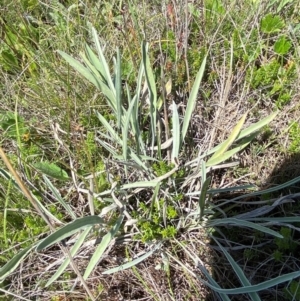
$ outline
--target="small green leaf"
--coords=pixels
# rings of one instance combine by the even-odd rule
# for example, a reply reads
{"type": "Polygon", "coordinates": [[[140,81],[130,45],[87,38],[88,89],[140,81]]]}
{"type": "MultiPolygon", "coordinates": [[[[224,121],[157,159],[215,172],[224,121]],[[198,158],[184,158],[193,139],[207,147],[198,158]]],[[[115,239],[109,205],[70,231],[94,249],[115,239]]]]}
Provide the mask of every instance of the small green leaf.
{"type": "Polygon", "coordinates": [[[273,16],[272,14],[268,14],[262,19],[261,24],[261,29],[263,33],[269,34],[273,33],[278,32],[284,27],[284,23],[282,19],[277,15],[273,16]]]}
{"type": "Polygon", "coordinates": [[[291,42],[287,40],[285,36],[281,36],[275,43],[274,46],[274,50],[277,54],[282,55],[284,55],[288,53],[288,52],[291,47],[291,42]]]}
{"type": "Polygon", "coordinates": [[[46,175],[59,180],[68,180],[69,178],[68,174],[62,169],[60,167],[53,163],[45,162],[41,162],[33,164],[34,167],[41,172],[46,175]]]}

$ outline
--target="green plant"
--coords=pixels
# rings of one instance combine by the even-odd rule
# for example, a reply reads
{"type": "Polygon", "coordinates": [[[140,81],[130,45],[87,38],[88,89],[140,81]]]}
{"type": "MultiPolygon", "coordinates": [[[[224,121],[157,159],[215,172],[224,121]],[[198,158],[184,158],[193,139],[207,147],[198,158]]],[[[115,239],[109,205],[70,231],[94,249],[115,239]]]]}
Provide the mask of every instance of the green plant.
{"type": "MultiPolygon", "coordinates": [[[[143,215],[149,215],[149,218],[145,219],[142,219],[138,221],[139,228],[141,229],[141,233],[136,236],[136,239],[140,239],[143,242],[147,242],[155,240],[168,239],[172,238],[177,234],[176,226],[172,225],[172,221],[179,215],[175,207],[167,204],[166,213],[164,214],[165,199],[161,199],[155,202],[149,214],[149,207],[143,203],[140,203],[140,208],[143,212],[143,215]]],[[[135,215],[138,216],[138,214],[135,215]]]]}
{"type": "Polygon", "coordinates": [[[280,32],[282,28],[283,30],[284,24],[284,23],[280,16],[278,15],[267,14],[267,15],[262,18],[261,23],[261,31],[267,34],[271,34],[273,33],[280,32]]]}
{"type": "Polygon", "coordinates": [[[7,137],[13,138],[17,141],[21,141],[21,140],[26,142],[28,138],[28,135],[30,135],[30,131],[28,127],[25,124],[25,123],[24,119],[17,114],[15,114],[12,112],[6,112],[1,114],[0,115],[0,127],[4,132],[7,137]]]}
{"type": "Polygon", "coordinates": [[[283,55],[287,54],[290,49],[292,45],[290,41],[289,40],[288,41],[286,36],[282,36],[277,39],[277,40],[274,44],[274,51],[279,55],[283,55]]]}
{"type": "Polygon", "coordinates": [[[254,67],[247,72],[247,79],[250,83],[253,88],[257,88],[264,89],[267,93],[275,102],[278,108],[280,108],[290,102],[291,96],[291,91],[289,87],[293,86],[292,85],[292,79],[295,75],[295,69],[293,64],[285,66],[275,58],[268,63],[259,67],[254,67]]]}
{"type": "MultiPolygon", "coordinates": [[[[117,211],[110,217],[113,221],[112,226],[101,218],[93,215],[78,218],[68,203],[62,198],[57,190],[47,178],[43,176],[44,181],[62,207],[69,213],[73,221],[60,228],[41,241],[36,243],[36,250],[40,251],[59,242],[73,234],[80,233],[76,243],[67,255],[65,261],[53,276],[47,281],[46,287],[52,284],[63,272],[69,262],[78,276],[78,273],[71,257],[75,255],[78,249],[95,226],[104,227],[106,232],[91,259],[81,280],[84,285],[91,272],[116,235],[122,235],[121,227],[125,216],[129,223],[132,219],[127,209],[117,197],[124,194],[130,201],[129,191],[133,189],[140,194],[147,190],[153,193],[151,211],[144,206],[144,214],[149,215],[149,220],[144,222],[140,220],[138,224],[143,236],[139,237],[144,240],[172,238],[177,234],[176,225],[171,224],[178,214],[173,204],[167,204],[166,199],[162,197],[160,186],[174,192],[174,188],[164,180],[169,179],[179,170],[178,160],[188,129],[195,104],[199,87],[204,73],[206,58],[204,58],[189,97],[185,114],[181,125],[175,102],[173,104],[171,154],[171,161],[173,165],[162,163],[151,168],[148,163],[156,160],[156,143],[163,145],[157,130],[157,89],[148,54],[148,45],[142,44],[142,59],[137,80],[135,96],[132,96],[127,86],[122,92],[121,77],[121,57],[118,50],[114,66],[114,76],[110,75],[110,70],[102,52],[96,31],[92,28],[92,33],[98,56],[96,56],[90,47],[86,45],[86,54],[81,54],[85,66],[60,50],[60,55],[93,84],[105,95],[108,104],[115,117],[114,124],[110,124],[100,112],[95,113],[106,132],[99,132],[101,139],[96,138],[97,142],[109,152],[112,157],[125,167],[123,176],[126,180],[130,170],[140,170],[140,175],[147,175],[148,179],[137,177],[134,181],[120,184],[112,181],[110,189],[102,192],[94,198],[110,195],[115,206],[101,209],[107,214],[112,211],[117,211]],[[147,130],[140,128],[139,116],[145,109],[137,104],[141,91],[141,85],[143,81],[147,83],[149,122],[147,130]],[[122,94],[127,96],[127,109],[125,109],[122,94]],[[161,223],[165,223],[164,229],[158,228],[161,223]],[[128,143],[132,138],[133,144],[128,143]],[[144,136],[146,140],[140,139],[144,136]]],[[[209,156],[206,163],[202,162],[201,172],[202,178],[202,187],[199,197],[198,213],[186,217],[184,222],[186,228],[197,216],[201,219],[205,214],[205,201],[211,178],[206,178],[206,168],[213,166],[225,161],[249,144],[259,130],[273,119],[277,113],[273,114],[259,122],[241,130],[246,118],[246,113],[239,121],[226,141],[206,152],[186,165],[190,167],[193,173],[197,172],[197,167],[194,163],[209,156]]],[[[25,249],[1,269],[1,279],[5,279],[28,253],[31,249],[25,249]]],[[[123,265],[123,269],[132,267],[153,254],[156,250],[162,248],[159,240],[152,249],[143,255],[123,265]]],[[[191,179],[187,176],[176,189],[177,193],[187,185],[191,179]]],[[[92,156],[94,146],[89,137],[87,142],[87,154],[92,156]]],[[[38,199],[30,197],[24,188],[23,193],[29,198],[34,206],[41,205],[38,199]]],[[[45,213],[60,222],[62,222],[45,207],[43,217],[48,221],[45,213]]],[[[119,267],[106,270],[103,274],[109,274],[118,271],[119,267]]],[[[90,203],[90,211],[93,212],[93,203],[90,203]]],[[[18,183],[23,190],[22,182],[18,183]]],[[[46,169],[40,169],[44,174],[46,169]]],[[[11,172],[15,175],[14,171],[10,168],[11,172]]],[[[85,286],[90,295],[90,290],[85,286]]]]}
{"type": "Polygon", "coordinates": [[[288,149],[291,153],[299,153],[300,149],[300,127],[298,123],[297,122],[293,122],[290,124],[289,131],[290,145],[288,149]]]}
{"type": "Polygon", "coordinates": [[[290,228],[282,227],[281,226],[280,233],[283,237],[284,238],[275,238],[275,244],[276,244],[279,251],[284,253],[285,252],[293,253],[295,250],[297,246],[297,243],[294,242],[292,235],[292,231],[290,228]]]}
{"type": "Polygon", "coordinates": [[[300,283],[298,281],[292,280],[288,287],[284,289],[284,293],[285,297],[289,300],[299,301],[300,299],[300,283]]]}

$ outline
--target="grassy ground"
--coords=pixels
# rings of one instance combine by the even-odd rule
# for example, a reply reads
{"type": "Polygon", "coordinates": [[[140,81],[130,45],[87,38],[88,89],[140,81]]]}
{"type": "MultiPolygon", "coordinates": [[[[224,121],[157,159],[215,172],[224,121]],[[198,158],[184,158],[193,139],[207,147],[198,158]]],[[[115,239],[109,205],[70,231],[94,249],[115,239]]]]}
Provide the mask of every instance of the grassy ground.
{"type": "Polygon", "coordinates": [[[300,150],[299,95],[300,8],[297,1],[231,1],[227,0],[173,1],[75,1],[2,0],[0,8],[1,35],[0,54],[1,87],[0,120],[1,146],[20,178],[20,183],[4,162],[0,161],[0,261],[2,267],[22,250],[33,245],[65,225],[72,224],[79,231],[65,234],[63,243],[31,251],[7,272],[3,267],[0,271],[0,300],[284,300],[300,300],[299,277],[299,204],[299,154],[300,150]],[[64,52],[82,63],[86,44],[97,51],[92,27],[94,27],[113,79],[112,85],[118,86],[117,47],[121,56],[119,90],[109,85],[111,77],[102,79],[102,86],[98,88],[66,62],[64,52]],[[213,148],[227,139],[229,150],[242,145],[237,136],[240,131],[262,120],[278,110],[276,117],[265,124],[249,144],[222,160],[212,161],[213,148]],[[48,282],[68,256],[69,249],[77,255],[56,280],[48,282]],[[145,256],[143,260],[127,269],[109,274],[103,272],[145,256]],[[110,91],[121,91],[115,109],[110,105],[103,84],[110,91]],[[193,107],[189,106],[199,74],[203,77],[193,107]],[[216,291],[220,288],[233,289],[258,285],[251,291],[216,291]],[[80,277],[93,260],[95,265],[84,282],[80,277]],[[138,77],[141,62],[147,67],[145,76],[138,77]],[[191,107],[192,113],[187,132],[183,128],[191,107]],[[43,204],[44,217],[31,203],[43,204]],[[93,215],[99,215],[103,221],[92,224],[93,215]],[[148,42],[148,53],[142,51],[143,40],[148,42]],[[164,143],[172,137],[174,143],[164,149],[164,143]],[[75,252],[74,247],[81,238],[82,243],[75,252]],[[31,192],[27,197],[22,185],[31,192]],[[137,112],[135,124],[132,110],[137,112]],[[253,186],[246,191],[244,184],[253,186]],[[246,112],[246,120],[239,122],[246,112]],[[288,199],[277,199],[290,194],[288,199]],[[285,281],[280,277],[287,274],[285,281]]]}

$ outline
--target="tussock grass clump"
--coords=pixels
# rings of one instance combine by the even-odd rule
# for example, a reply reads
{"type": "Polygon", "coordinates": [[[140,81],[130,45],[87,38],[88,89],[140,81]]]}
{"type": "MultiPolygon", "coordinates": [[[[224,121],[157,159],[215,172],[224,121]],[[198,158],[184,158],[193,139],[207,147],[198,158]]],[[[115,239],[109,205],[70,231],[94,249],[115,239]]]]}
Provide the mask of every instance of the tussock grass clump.
{"type": "Polygon", "coordinates": [[[18,1],[13,10],[10,1],[4,1],[0,50],[1,74],[1,95],[0,130],[2,135],[0,173],[1,221],[0,260],[0,290],[6,300],[121,300],[299,300],[299,293],[298,187],[299,176],[293,167],[297,166],[299,36],[299,10],[295,1],[247,1],[241,2],[206,0],[200,3],[177,1],[145,3],[122,1],[85,1],[79,3],[75,1],[18,1]]]}

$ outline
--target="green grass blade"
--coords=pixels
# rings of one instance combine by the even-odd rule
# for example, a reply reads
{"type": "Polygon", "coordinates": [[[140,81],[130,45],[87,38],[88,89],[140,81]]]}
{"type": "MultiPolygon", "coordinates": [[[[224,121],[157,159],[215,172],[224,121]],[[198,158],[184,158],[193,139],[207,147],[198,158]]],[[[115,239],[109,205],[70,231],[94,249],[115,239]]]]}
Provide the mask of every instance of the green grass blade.
{"type": "Polygon", "coordinates": [[[274,112],[268,116],[264,118],[258,122],[241,131],[236,140],[242,139],[243,138],[253,133],[258,131],[263,127],[267,125],[276,117],[279,112],[280,111],[275,111],[277,112],[274,112]]]}
{"type": "MultiPolygon", "coordinates": [[[[238,277],[241,283],[244,287],[247,286],[251,286],[251,284],[250,282],[245,275],[240,267],[234,260],[231,256],[221,244],[213,237],[213,238],[218,245],[219,247],[222,251],[231,265],[234,271],[238,277]]],[[[249,295],[252,301],[261,301],[260,297],[259,296],[256,292],[250,292],[249,295]]]]}
{"type": "Polygon", "coordinates": [[[55,221],[56,223],[60,225],[64,223],[62,222],[47,209],[37,197],[33,194],[31,194],[33,198],[38,205],[42,210],[50,219],[51,220],[55,221]]]}
{"type": "Polygon", "coordinates": [[[115,158],[119,157],[118,156],[118,155],[112,148],[108,146],[106,142],[103,141],[97,137],[94,139],[102,146],[115,158]]]}
{"type": "Polygon", "coordinates": [[[26,248],[21,251],[16,255],[2,267],[1,266],[0,273],[0,283],[4,281],[19,265],[22,261],[35,246],[36,245],[33,245],[26,248]]]}
{"type": "Polygon", "coordinates": [[[213,160],[217,158],[222,156],[229,148],[233,143],[238,136],[244,123],[246,119],[247,114],[244,114],[243,116],[234,128],[232,132],[228,138],[222,145],[214,154],[211,158],[211,160],[213,160]]]}
{"type": "Polygon", "coordinates": [[[224,154],[214,158],[212,156],[206,163],[206,165],[207,167],[214,166],[227,160],[250,144],[250,142],[254,139],[257,134],[258,133],[253,133],[253,134],[240,141],[239,140],[238,146],[224,153],[224,154]]]}
{"type": "Polygon", "coordinates": [[[122,265],[108,270],[102,273],[103,274],[112,274],[132,267],[143,261],[153,254],[156,250],[160,248],[161,244],[157,244],[153,249],[141,256],[129,262],[122,265]]]}
{"type": "Polygon", "coordinates": [[[213,227],[221,225],[229,225],[233,226],[246,227],[254,229],[262,232],[279,238],[283,238],[283,236],[277,232],[270,229],[266,227],[248,221],[232,218],[226,218],[222,219],[217,219],[206,222],[208,227],[213,227]]]}
{"type": "MultiPolygon", "coordinates": [[[[206,276],[209,282],[213,287],[217,287],[217,288],[221,289],[221,288],[217,282],[213,279],[205,267],[201,265],[198,265],[198,266],[203,274],[206,276]]],[[[222,299],[224,301],[231,301],[230,299],[226,294],[218,293],[222,299]]],[[[202,281],[201,278],[200,280],[202,281]]]]}
{"type": "Polygon", "coordinates": [[[75,213],[73,212],[71,208],[64,200],[61,196],[59,192],[53,185],[49,179],[44,175],[43,174],[43,178],[46,184],[49,188],[55,197],[58,202],[63,206],[73,219],[75,219],[77,218],[75,213]]]}
{"type": "Polygon", "coordinates": [[[119,130],[121,127],[121,120],[122,110],[121,91],[121,65],[120,52],[118,48],[117,50],[117,56],[115,70],[115,84],[116,98],[117,116],[117,126],[119,130]]]}
{"type": "MultiPolygon", "coordinates": [[[[256,186],[252,184],[246,184],[248,185],[232,186],[234,187],[222,188],[210,189],[209,188],[208,193],[214,194],[221,193],[231,192],[239,190],[244,190],[256,188],[256,186]]],[[[192,195],[191,193],[190,195],[192,195]]]]}
{"type": "MultiPolygon", "coordinates": [[[[115,91],[111,90],[102,74],[98,72],[97,68],[93,65],[86,56],[86,55],[82,53],[81,56],[84,62],[89,68],[94,75],[96,80],[97,80],[98,84],[97,88],[104,94],[109,105],[115,114],[116,114],[116,100],[115,91]]],[[[94,54],[91,50],[90,56],[94,57],[94,60],[98,61],[98,59],[94,54]]]]}
{"type": "Polygon", "coordinates": [[[74,221],[59,229],[55,232],[51,234],[40,243],[38,245],[36,249],[38,251],[39,251],[48,247],[74,234],[79,231],[79,230],[84,229],[90,226],[101,224],[103,223],[103,220],[98,216],[85,216],[87,217],[80,218],[74,221]]]}
{"type": "MultiPolygon", "coordinates": [[[[130,149],[130,153],[129,154],[130,158],[134,160],[137,165],[141,168],[146,171],[149,171],[149,169],[143,161],[140,159],[147,160],[147,158],[143,157],[141,157],[141,159],[135,154],[135,152],[130,149]]],[[[149,159],[150,160],[153,158],[149,159]]]]}
{"type": "Polygon", "coordinates": [[[99,120],[106,129],[110,134],[113,139],[122,146],[123,142],[115,131],[112,127],[102,115],[98,112],[96,112],[96,114],[99,120]]]}
{"type": "Polygon", "coordinates": [[[0,169],[0,175],[5,179],[8,181],[12,181],[10,182],[13,183],[13,184],[17,189],[22,190],[19,187],[19,186],[12,176],[8,172],[1,168],[0,169]]]}
{"type": "Polygon", "coordinates": [[[146,150],[141,133],[139,123],[139,101],[140,97],[142,80],[143,80],[144,70],[143,62],[141,62],[138,75],[136,91],[135,97],[136,101],[133,109],[132,120],[132,128],[134,131],[137,147],[137,155],[139,155],[141,150],[142,154],[146,154],[146,150]]]}
{"type": "Polygon", "coordinates": [[[118,219],[114,225],[108,233],[102,238],[101,242],[96,249],[87,267],[83,277],[85,281],[87,279],[94,268],[98,263],[102,256],[104,252],[107,248],[119,229],[124,217],[123,215],[118,218],[118,219]]]}
{"type": "Polygon", "coordinates": [[[86,43],[85,48],[86,57],[84,56],[88,60],[85,60],[85,62],[88,61],[90,66],[93,66],[95,69],[93,71],[96,76],[97,73],[98,77],[100,75],[102,81],[107,85],[105,77],[103,74],[104,74],[104,68],[100,60],[99,59],[88,45],[86,43]],[[99,72],[94,72],[97,70],[99,72]]]}
{"type": "Polygon", "coordinates": [[[182,130],[181,135],[182,143],[185,138],[188,129],[192,114],[194,110],[197,99],[198,93],[202,79],[204,74],[206,63],[206,61],[207,57],[205,56],[198,72],[194,83],[189,97],[183,122],[182,130]]]}
{"type": "MultiPolygon", "coordinates": [[[[51,213],[40,201],[36,196],[32,194],[32,196],[35,201],[42,210],[47,216],[58,224],[63,224],[59,219],[52,214],[51,213]]],[[[8,181],[12,181],[12,182],[17,189],[23,194],[23,192],[21,188],[19,187],[17,183],[14,179],[9,173],[2,169],[0,169],[0,175],[8,181]]]]}
{"type": "Polygon", "coordinates": [[[249,221],[253,221],[268,222],[274,222],[274,224],[283,223],[299,223],[299,216],[292,216],[288,217],[275,217],[267,218],[269,217],[255,218],[250,218],[249,221]]]}
{"type": "Polygon", "coordinates": [[[174,101],[173,102],[173,139],[172,158],[173,162],[175,157],[176,158],[178,159],[181,141],[179,140],[181,139],[180,134],[180,126],[179,117],[177,109],[177,107],[174,101]]]}
{"type": "MultiPolygon", "coordinates": [[[[253,134],[254,137],[256,132],[257,132],[263,127],[267,125],[277,116],[278,112],[277,110],[276,112],[274,112],[268,116],[264,118],[258,122],[241,131],[236,140],[237,141],[250,135],[251,134],[253,134]]],[[[214,153],[220,149],[225,143],[226,142],[222,142],[222,143],[218,145],[201,155],[197,158],[189,162],[189,164],[194,163],[201,159],[214,153]]]]}
{"type": "Polygon", "coordinates": [[[240,288],[228,289],[220,289],[219,287],[212,285],[206,281],[205,281],[199,277],[198,278],[200,281],[209,287],[213,290],[219,293],[233,295],[251,293],[260,292],[258,291],[266,290],[282,283],[290,281],[296,278],[300,277],[300,271],[295,272],[289,273],[261,283],[256,285],[248,286],[240,288]]]}
{"type": "Polygon", "coordinates": [[[156,180],[152,180],[154,181],[143,181],[131,183],[122,185],[120,188],[120,189],[125,190],[125,189],[140,188],[147,188],[154,187],[160,182],[156,180]]]}
{"type": "Polygon", "coordinates": [[[153,71],[150,64],[150,60],[147,51],[148,45],[145,43],[143,43],[142,48],[142,56],[146,79],[149,91],[150,97],[149,102],[150,100],[150,116],[151,124],[152,142],[151,144],[152,148],[154,147],[156,131],[156,111],[157,93],[155,81],[153,71]]]}
{"type": "Polygon", "coordinates": [[[201,193],[199,197],[199,202],[200,216],[200,220],[201,220],[204,214],[204,210],[205,206],[206,197],[209,186],[211,182],[211,177],[207,177],[209,178],[206,178],[203,184],[202,183],[201,193]]]}
{"type": "Polygon", "coordinates": [[[110,74],[109,67],[103,54],[98,37],[97,33],[95,29],[96,28],[92,28],[92,33],[93,39],[95,44],[99,59],[103,67],[103,72],[102,74],[107,84],[110,89],[114,94],[115,96],[115,88],[110,74]]]}
{"type": "Polygon", "coordinates": [[[62,51],[58,50],[58,53],[77,71],[82,75],[90,82],[99,89],[100,89],[100,86],[97,80],[93,74],[89,69],[85,67],[79,62],[75,59],[62,51]]]}
{"type": "MultiPolygon", "coordinates": [[[[92,228],[93,227],[89,227],[83,231],[80,235],[78,239],[70,251],[71,256],[74,257],[77,252],[82,245],[86,237],[92,228]]],[[[65,270],[70,262],[70,258],[66,258],[59,268],[57,270],[53,276],[49,279],[45,286],[46,287],[50,286],[65,270]]]]}
{"type": "Polygon", "coordinates": [[[289,187],[294,184],[300,182],[300,176],[299,176],[287,182],[268,189],[263,190],[251,193],[234,198],[230,201],[236,201],[241,199],[250,197],[260,195],[267,194],[278,191],[285,188],[289,187]]]}
{"type": "Polygon", "coordinates": [[[132,117],[133,111],[135,104],[136,100],[136,96],[134,96],[134,97],[129,105],[128,111],[126,113],[124,125],[122,129],[123,135],[123,147],[122,145],[123,151],[123,157],[125,161],[127,161],[128,153],[128,137],[130,121],[132,117]]]}

